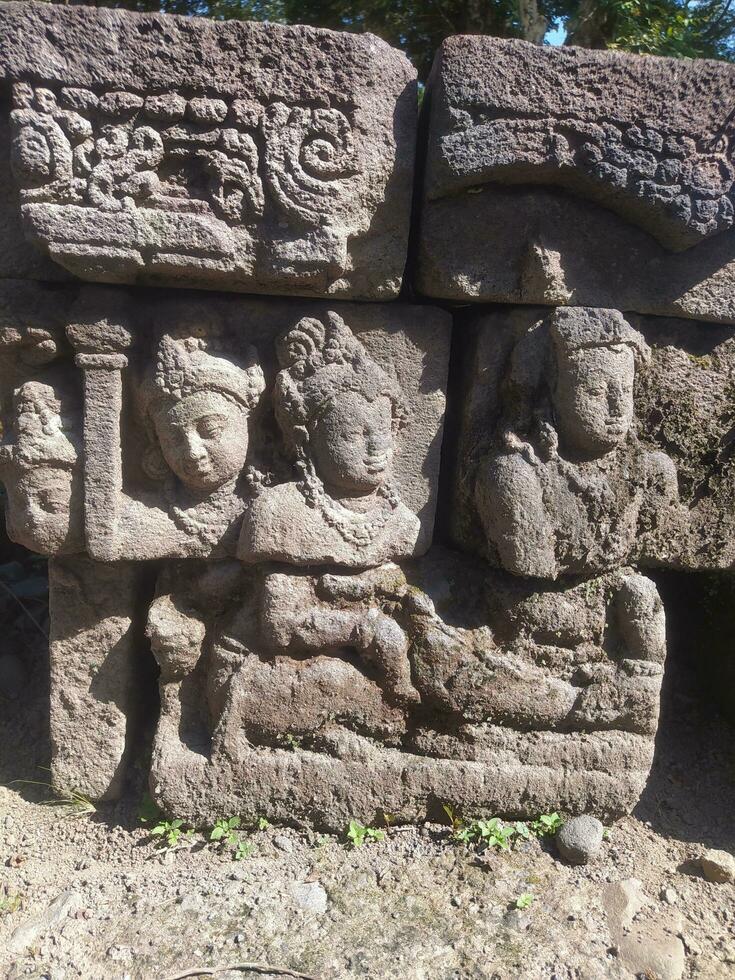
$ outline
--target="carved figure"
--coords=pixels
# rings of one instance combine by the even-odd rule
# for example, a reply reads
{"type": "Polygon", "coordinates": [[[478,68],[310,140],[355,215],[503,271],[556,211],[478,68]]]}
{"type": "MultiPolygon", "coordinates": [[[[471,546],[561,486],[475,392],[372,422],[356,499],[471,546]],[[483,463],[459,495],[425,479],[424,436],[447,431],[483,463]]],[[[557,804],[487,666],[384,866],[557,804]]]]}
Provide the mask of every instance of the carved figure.
{"type": "Polygon", "coordinates": [[[144,466],[151,477],[160,481],[168,504],[168,513],[185,550],[221,545],[226,537],[235,533],[244,506],[238,485],[246,460],[249,443],[248,418],[264,390],[265,382],[254,348],[250,347],[241,358],[217,348],[217,337],[202,337],[192,333],[176,336],[164,333],[158,344],[155,364],[141,390],[141,407],[149,437],[149,445],[144,458],[144,466]]]}
{"type": "Polygon", "coordinates": [[[474,807],[529,813],[562,800],[568,808],[618,812],[632,806],[644,783],[652,757],[666,642],[663,609],[654,584],[628,567],[598,578],[542,587],[483,567],[459,555],[437,550],[416,562],[345,573],[246,571],[229,563],[171,566],[161,577],[148,626],[161,667],[162,712],[155,744],[153,772],[158,799],[169,808],[207,821],[222,806],[247,815],[263,805],[262,786],[268,785],[269,818],[279,819],[286,813],[334,828],[350,813],[363,819],[383,807],[400,819],[423,819],[431,800],[449,798],[474,807]]]}
{"type": "Polygon", "coordinates": [[[677,471],[666,453],[648,451],[639,443],[633,423],[633,387],[636,370],[644,366],[651,355],[643,338],[617,311],[570,308],[555,310],[544,323],[527,332],[513,350],[498,444],[479,464],[473,499],[490,548],[495,549],[501,566],[516,574],[554,579],[564,572],[585,573],[598,572],[624,564],[633,548],[639,523],[652,513],[678,510],[677,471]]]}
{"type": "Polygon", "coordinates": [[[278,356],[282,369],[277,378],[274,395],[276,415],[300,478],[292,482],[263,488],[247,511],[237,553],[243,561],[280,560],[296,564],[328,562],[355,567],[378,565],[388,560],[413,554],[420,528],[419,519],[404,505],[391,481],[394,441],[404,417],[397,380],[373,360],[337,313],[331,312],[323,321],[307,316],[278,340],[278,356]]]}
{"type": "Polygon", "coordinates": [[[81,409],[79,396],[68,379],[50,373],[44,379],[27,381],[14,391],[11,427],[0,450],[0,472],[7,491],[6,528],[11,539],[43,554],[78,554],[84,551],[83,494],[81,456],[81,409]]]}

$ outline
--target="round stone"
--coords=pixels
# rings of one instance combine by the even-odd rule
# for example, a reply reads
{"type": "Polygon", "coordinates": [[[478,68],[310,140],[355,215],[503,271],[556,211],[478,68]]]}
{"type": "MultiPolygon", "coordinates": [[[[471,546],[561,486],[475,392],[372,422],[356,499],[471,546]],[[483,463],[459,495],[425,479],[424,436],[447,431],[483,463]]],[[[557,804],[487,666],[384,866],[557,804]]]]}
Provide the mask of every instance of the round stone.
{"type": "Polygon", "coordinates": [[[574,864],[586,864],[593,860],[601,847],[604,829],[602,823],[595,817],[585,815],[571,818],[560,829],[555,838],[558,851],[563,858],[574,864]]]}

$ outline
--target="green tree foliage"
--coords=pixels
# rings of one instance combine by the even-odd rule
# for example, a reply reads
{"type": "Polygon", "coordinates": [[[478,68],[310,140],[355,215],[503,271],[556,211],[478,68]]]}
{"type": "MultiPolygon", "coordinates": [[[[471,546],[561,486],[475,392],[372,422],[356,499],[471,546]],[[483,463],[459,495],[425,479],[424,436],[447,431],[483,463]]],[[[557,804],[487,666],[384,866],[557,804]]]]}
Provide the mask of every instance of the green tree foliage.
{"type": "Polygon", "coordinates": [[[732,0],[650,0],[580,0],[570,12],[567,19],[567,43],[596,48],[608,48],[677,57],[701,57],[735,60],[735,11],[732,0]]]}
{"type": "Polygon", "coordinates": [[[448,34],[470,33],[522,38],[540,44],[550,30],[566,30],[565,43],[679,57],[702,57],[735,60],[735,0],[208,0],[97,0],[96,5],[137,10],[208,16],[217,19],[250,19],[283,23],[302,23],[342,30],[370,31],[405,51],[415,63],[423,79],[428,74],[435,51],[448,34]]]}

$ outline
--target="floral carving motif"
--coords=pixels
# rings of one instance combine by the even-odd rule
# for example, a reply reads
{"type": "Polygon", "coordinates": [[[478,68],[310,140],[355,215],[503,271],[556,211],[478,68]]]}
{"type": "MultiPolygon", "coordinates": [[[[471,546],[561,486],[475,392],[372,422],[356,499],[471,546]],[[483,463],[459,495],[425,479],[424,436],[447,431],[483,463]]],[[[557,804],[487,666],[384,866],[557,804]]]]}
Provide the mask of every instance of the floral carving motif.
{"type": "Polygon", "coordinates": [[[264,117],[264,130],[266,138],[266,179],[269,188],[284,213],[310,224],[322,224],[337,207],[345,205],[349,200],[352,178],[357,174],[355,149],[351,126],[346,116],[338,109],[314,109],[276,104],[268,107],[264,117]]]}

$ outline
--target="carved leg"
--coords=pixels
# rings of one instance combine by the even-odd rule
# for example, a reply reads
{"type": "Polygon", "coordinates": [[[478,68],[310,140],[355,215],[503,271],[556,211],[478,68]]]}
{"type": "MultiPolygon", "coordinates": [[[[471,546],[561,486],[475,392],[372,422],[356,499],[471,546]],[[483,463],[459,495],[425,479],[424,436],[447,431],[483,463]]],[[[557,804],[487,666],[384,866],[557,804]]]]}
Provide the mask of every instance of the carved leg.
{"type": "Polygon", "coordinates": [[[121,793],[127,759],[138,717],[136,709],[141,702],[141,682],[146,674],[146,648],[143,632],[144,622],[138,611],[147,609],[148,568],[130,563],[101,564],[82,558],[64,559],[56,558],[49,560],[50,616],[51,625],[50,648],[51,674],[50,717],[52,783],[57,790],[76,790],[94,799],[114,799],[121,793]]]}

